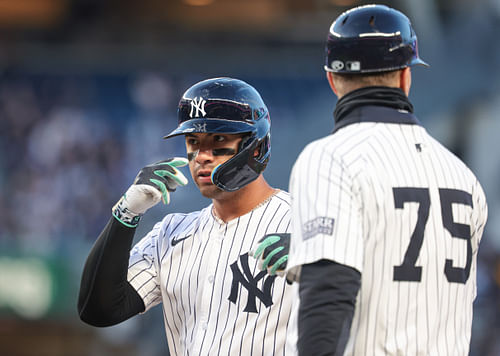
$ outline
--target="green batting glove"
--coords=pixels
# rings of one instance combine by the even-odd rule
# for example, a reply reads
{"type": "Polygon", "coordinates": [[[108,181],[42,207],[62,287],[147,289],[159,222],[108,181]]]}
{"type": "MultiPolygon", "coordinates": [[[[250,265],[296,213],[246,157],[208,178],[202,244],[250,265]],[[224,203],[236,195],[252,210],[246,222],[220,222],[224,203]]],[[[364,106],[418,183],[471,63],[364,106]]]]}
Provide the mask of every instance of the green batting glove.
{"type": "Polygon", "coordinates": [[[252,252],[254,258],[258,259],[258,265],[261,270],[267,270],[270,275],[277,275],[284,276],[288,258],[290,243],[290,233],[274,233],[266,235],[260,240],[256,250],[252,252]]]}
{"type": "Polygon", "coordinates": [[[189,163],[186,158],[175,157],[149,165],[141,169],[134,181],[127,191],[112,209],[112,213],[114,217],[126,226],[131,227],[137,226],[140,218],[147,210],[155,205],[161,200],[165,204],[169,204],[170,200],[170,192],[175,191],[176,187],[186,185],[188,182],[187,178],[177,168],[185,166],[189,163]]]}
{"type": "Polygon", "coordinates": [[[150,185],[158,189],[162,195],[162,200],[164,204],[169,204],[170,200],[169,192],[175,191],[177,186],[185,186],[188,182],[187,178],[176,168],[188,165],[188,160],[185,158],[175,157],[146,166],[138,174],[134,182],[135,185],[143,184],[150,185]]]}

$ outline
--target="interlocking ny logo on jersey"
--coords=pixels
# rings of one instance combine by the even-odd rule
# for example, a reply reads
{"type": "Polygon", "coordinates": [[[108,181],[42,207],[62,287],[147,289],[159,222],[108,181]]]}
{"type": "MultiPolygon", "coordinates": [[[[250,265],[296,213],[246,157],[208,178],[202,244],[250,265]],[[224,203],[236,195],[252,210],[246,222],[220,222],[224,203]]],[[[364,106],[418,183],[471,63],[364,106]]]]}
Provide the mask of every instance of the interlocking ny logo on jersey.
{"type": "Polygon", "coordinates": [[[200,117],[200,112],[203,117],[206,115],[205,108],[206,100],[204,100],[201,96],[200,98],[196,97],[191,100],[191,108],[189,116],[192,118],[195,117],[200,117]],[[194,112],[194,117],[193,115],[194,112]]]}
{"type": "Polygon", "coordinates": [[[235,304],[237,300],[239,287],[240,283],[248,292],[248,299],[244,311],[247,312],[257,313],[256,302],[257,297],[266,307],[270,307],[273,303],[272,300],[271,289],[276,276],[277,275],[267,277],[264,282],[263,290],[260,290],[257,286],[257,282],[258,282],[267,275],[267,271],[261,271],[255,276],[253,276],[248,263],[248,253],[240,255],[240,261],[243,272],[243,274],[238,267],[238,261],[236,261],[230,266],[233,276],[230,295],[228,299],[235,304]]]}

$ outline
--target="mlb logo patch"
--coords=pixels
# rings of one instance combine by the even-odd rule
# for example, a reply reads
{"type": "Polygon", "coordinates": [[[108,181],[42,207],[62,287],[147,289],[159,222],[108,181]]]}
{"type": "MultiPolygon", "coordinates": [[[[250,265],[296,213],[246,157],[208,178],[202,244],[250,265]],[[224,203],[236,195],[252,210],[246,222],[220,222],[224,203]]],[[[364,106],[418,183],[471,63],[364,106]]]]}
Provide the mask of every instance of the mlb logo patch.
{"type": "Polygon", "coordinates": [[[346,69],[350,71],[360,71],[361,69],[361,65],[359,61],[353,61],[351,62],[347,62],[346,65],[346,69]]]}

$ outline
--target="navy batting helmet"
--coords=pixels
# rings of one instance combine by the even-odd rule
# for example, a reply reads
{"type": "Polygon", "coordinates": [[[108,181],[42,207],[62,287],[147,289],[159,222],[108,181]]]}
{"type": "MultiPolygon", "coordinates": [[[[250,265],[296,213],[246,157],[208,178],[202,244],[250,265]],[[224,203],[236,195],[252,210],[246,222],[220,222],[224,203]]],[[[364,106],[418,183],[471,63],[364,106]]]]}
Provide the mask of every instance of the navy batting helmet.
{"type": "Polygon", "coordinates": [[[418,64],[427,66],[429,65],[418,57],[417,37],[408,18],[401,12],[383,5],[366,5],[354,8],[343,13],[334,21],[330,28],[326,48],[326,59],[325,70],[337,73],[360,73],[381,72],[395,70],[418,64]]]}
{"type": "Polygon", "coordinates": [[[254,181],[265,168],[270,156],[270,117],[266,106],[258,92],[251,86],[243,81],[231,78],[215,78],[202,81],[189,88],[183,95],[178,106],[178,127],[163,138],[192,133],[217,133],[234,134],[247,133],[241,142],[237,154],[224,163],[216,167],[212,172],[212,182],[221,189],[228,191],[235,191],[254,181]],[[256,149],[260,152],[257,156],[253,155],[256,149]]]}

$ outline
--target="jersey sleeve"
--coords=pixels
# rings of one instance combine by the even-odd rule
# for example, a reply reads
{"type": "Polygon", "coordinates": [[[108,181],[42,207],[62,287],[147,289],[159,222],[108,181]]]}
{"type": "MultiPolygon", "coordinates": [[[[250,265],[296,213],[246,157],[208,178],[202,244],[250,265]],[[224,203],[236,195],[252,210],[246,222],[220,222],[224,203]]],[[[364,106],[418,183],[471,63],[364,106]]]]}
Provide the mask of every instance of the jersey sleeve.
{"type": "Polygon", "coordinates": [[[144,303],[146,311],[161,302],[161,292],[159,278],[158,254],[159,248],[159,236],[161,233],[161,221],[155,225],[155,227],[133,247],[130,253],[128,272],[128,281],[134,288],[141,297],[144,303]]]}
{"type": "Polygon", "coordinates": [[[363,244],[359,188],[357,188],[352,174],[344,164],[341,159],[324,147],[313,143],[306,147],[297,160],[292,170],[290,181],[290,189],[292,204],[292,222],[293,226],[289,259],[287,269],[288,278],[295,281],[300,273],[300,265],[313,263],[322,259],[330,260],[356,269],[362,273],[363,255],[363,244]]]}
{"type": "Polygon", "coordinates": [[[472,218],[473,226],[472,231],[473,241],[476,241],[476,244],[474,250],[477,250],[478,246],[484,230],[488,215],[488,210],[486,198],[485,194],[479,182],[476,179],[476,183],[474,188],[473,199],[474,199],[473,204],[474,208],[473,213],[473,220],[472,218]]]}

